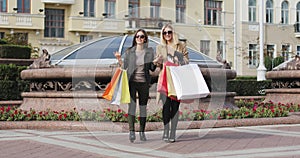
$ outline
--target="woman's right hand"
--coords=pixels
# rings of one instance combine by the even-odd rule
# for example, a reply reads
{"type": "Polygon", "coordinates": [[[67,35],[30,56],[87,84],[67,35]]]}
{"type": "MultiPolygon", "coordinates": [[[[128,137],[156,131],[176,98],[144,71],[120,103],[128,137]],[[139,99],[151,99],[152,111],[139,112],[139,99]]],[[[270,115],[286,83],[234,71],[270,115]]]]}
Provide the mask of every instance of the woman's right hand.
{"type": "Polygon", "coordinates": [[[114,52],[114,57],[115,55],[116,59],[119,59],[117,60],[121,59],[121,54],[118,52],[114,52]]]}
{"type": "Polygon", "coordinates": [[[114,55],[118,61],[118,62],[121,67],[122,63],[121,54],[120,53],[116,51],[115,53],[114,51],[114,55]]]}

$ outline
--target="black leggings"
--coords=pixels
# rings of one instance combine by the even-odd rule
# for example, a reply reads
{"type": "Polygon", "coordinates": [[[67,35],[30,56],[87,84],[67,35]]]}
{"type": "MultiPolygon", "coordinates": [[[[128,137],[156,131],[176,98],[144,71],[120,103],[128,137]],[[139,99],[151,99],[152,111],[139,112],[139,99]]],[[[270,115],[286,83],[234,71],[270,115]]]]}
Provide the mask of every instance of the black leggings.
{"type": "Polygon", "coordinates": [[[163,121],[164,125],[167,125],[170,121],[170,120],[174,118],[178,112],[179,108],[180,102],[176,101],[177,100],[172,100],[172,99],[163,94],[159,94],[161,95],[161,98],[163,102],[163,112],[162,110],[163,117],[163,121]]]}
{"type": "Polygon", "coordinates": [[[129,102],[128,114],[131,115],[135,116],[136,112],[136,103],[137,97],[136,93],[138,93],[140,110],[140,117],[147,117],[146,107],[148,102],[149,94],[149,84],[145,82],[134,82],[130,81],[129,84],[129,88],[131,100],[130,104],[129,102]]]}

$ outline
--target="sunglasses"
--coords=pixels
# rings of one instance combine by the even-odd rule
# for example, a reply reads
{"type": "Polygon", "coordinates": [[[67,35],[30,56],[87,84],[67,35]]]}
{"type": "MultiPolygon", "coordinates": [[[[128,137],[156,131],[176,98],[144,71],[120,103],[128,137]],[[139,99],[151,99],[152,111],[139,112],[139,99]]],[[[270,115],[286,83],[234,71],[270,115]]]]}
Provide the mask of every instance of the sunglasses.
{"type": "Polygon", "coordinates": [[[144,39],[145,37],[145,35],[136,35],[135,38],[139,38],[144,39]]]}
{"type": "Polygon", "coordinates": [[[172,31],[165,31],[164,30],[163,35],[172,34],[174,32],[172,31]]]}

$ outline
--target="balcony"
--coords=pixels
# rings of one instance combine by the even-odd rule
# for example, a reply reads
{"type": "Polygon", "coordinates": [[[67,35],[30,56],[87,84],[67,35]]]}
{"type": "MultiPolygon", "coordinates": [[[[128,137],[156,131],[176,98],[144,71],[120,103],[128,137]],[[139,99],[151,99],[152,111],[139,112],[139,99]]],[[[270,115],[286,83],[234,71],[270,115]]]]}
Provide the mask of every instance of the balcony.
{"type": "Polygon", "coordinates": [[[170,20],[165,20],[161,18],[129,18],[125,20],[127,21],[126,22],[125,27],[129,29],[141,28],[148,29],[156,29],[160,30],[166,23],[170,23],[172,21],[170,20]]]}
{"type": "Polygon", "coordinates": [[[69,5],[74,4],[75,4],[75,0],[42,0],[40,1],[44,3],[48,3],[63,4],[71,4],[69,5]]]}
{"type": "Polygon", "coordinates": [[[0,16],[0,28],[23,29],[43,29],[44,19],[44,15],[28,14],[23,14],[5,13],[1,13],[0,16]]]}
{"type": "Polygon", "coordinates": [[[79,17],[74,16],[69,18],[69,31],[92,32],[115,32],[124,33],[124,20],[113,19],[107,18],[103,18],[85,17],[79,17]]]}

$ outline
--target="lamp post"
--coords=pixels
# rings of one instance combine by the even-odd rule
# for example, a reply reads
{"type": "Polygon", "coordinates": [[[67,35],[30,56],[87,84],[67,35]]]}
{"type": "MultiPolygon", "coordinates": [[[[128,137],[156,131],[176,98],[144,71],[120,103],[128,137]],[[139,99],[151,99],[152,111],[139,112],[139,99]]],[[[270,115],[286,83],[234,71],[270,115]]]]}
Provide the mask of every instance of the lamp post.
{"type": "Polygon", "coordinates": [[[259,40],[260,49],[259,52],[260,58],[259,67],[257,69],[257,81],[267,80],[266,79],[265,75],[266,73],[266,69],[264,63],[264,0],[260,0],[260,12],[259,17],[260,21],[259,26],[260,30],[259,28],[260,37],[259,35],[260,42],[259,40]]]}

